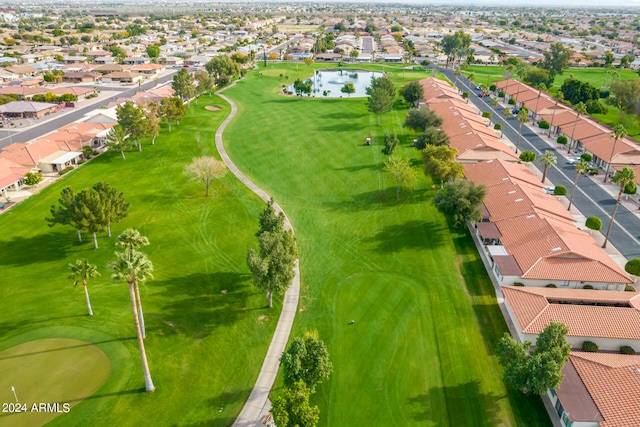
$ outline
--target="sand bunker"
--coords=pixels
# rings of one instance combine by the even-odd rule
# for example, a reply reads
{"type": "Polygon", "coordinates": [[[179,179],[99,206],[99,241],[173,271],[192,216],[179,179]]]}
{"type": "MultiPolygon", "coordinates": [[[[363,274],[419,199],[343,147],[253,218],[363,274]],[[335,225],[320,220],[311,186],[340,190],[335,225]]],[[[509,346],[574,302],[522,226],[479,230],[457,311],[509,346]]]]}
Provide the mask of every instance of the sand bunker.
{"type": "Polygon", "coordinates": [[[221,110],[221,107],[215,106],[205,106],[205,109],[209,111],[217,111],[221,110]]]}

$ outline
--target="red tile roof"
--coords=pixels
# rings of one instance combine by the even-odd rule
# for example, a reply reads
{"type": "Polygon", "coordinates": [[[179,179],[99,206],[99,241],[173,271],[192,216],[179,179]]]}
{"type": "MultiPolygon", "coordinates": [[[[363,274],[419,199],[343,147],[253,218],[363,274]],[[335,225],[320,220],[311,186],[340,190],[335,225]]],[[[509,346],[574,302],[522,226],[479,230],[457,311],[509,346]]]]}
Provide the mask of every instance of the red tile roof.
{"type": "Polygon", "coordinates": [[[570,360],[593,399],[604,419],[599,426],[606,427],[636,427],[640,425],[640,356],[602,353],[571,352],[570,360]]]}
{"type": "Polygon", "coordinates": [[[506,301],[511,309],[518,326],[524,334],[539,334],[553,321],[566,324],[569,330],[567,336],[602,338],[610,338],[640,340],[640,328],[633,325],[638,325],[640,321],[640,294],[630,292],[593,290],[503,286],[502,290],[506,301]],[[598,303],[607,305],[585,305],[598,303]]]}

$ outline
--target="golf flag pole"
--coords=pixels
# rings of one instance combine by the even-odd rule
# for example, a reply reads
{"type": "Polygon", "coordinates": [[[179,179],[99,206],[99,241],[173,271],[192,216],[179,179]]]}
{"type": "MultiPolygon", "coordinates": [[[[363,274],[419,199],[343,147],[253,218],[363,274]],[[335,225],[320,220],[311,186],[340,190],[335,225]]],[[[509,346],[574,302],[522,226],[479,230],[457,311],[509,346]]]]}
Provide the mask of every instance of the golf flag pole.
{"type": "Polygon", "coordinates": [[[16,403],[19,403],[19,401],[16,394],[15,389],[14,385],[13,387],[12,385],[11,389],[13,393],[16,400],[16,403]]]}

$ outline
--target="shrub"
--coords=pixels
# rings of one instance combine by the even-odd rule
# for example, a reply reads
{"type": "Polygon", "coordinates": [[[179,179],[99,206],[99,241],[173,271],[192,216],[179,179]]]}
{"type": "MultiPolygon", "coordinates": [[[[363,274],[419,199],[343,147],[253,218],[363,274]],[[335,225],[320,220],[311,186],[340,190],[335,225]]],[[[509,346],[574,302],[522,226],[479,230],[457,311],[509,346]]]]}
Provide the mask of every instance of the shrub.
{"type": "Polygon", "coordinates": [[[582,350],[586,352],[596,352],[598,351],[598,347],[597,344],[591,341],[584,341],[582,345],[582,350]]]}
{"type": "Polygon", "coordinates": [[[543,120],[539,122],[539,128],[544,129],[549,129],[550,127],[550,123],[548,121],[544,120],[543,120]]]}
{"type": "Polygon", "coordinates": [[[522,152],[519,157],[522,162],[527,163],[535,161],[536,157],[536,156],[533,152],[526,150],[522,151],[522,152]]]}
{"type": "Polygon", "coordinates": [[[589,153],[583,153],[580,157],[581,160],[583,160],[588,163],[592,161],[592,155],[589,153]]]}
{"type": "Polygon", "coordinates": [[[594,289],[592,285],[587,284],[583,286],[583,289],[592,290],[594,289]]]}
{"type": "Polygon", "coordinates": [[[462,98],[465,99],[469,98],[469,92],[463,92],[462,94],[462,98]]]}
{"type": "Polygon", "coordinates": [[[502,130],[502,125],[500,123],[496,123],[494,126],[494,129],[497,130],[502,130]]]}
{"type": "Polygon", "coordinates": [[[599,97],[602,98],[608,98],[610,95],[610,91],[607,89],[600,89],[599,92],[599,97]]]}
{"type": "Polygon", "coordinates": [[[493,92],[497,89],[497,86],[495,84],[491,84],[489,87],[489,90],[493,92]]]}
{"type": "Polygon", "coordinates": [[[625,287],[624,291],[631,292],[636,292],[636,290],[632,285],[628,285],[628,283],[625,287]]]}
{"type": "Polygon", "coordinates": [[[627,273],[637,276],[640,276],[640,258],[633,258],[626,263],[624,268],[627,273]]]}
{"type": "Polygon", "coordinates": [[[514,282],[514,285],[512,286],[524,287],[525,285],[523,283],[519,282],[514,282]]]}
{"type": "Polygon", "coordinates": [[[25,184],[29,186],[36,185],[42,181],[43,179],[43,175],[39,172],[29,172],[25,175],[24,182],[25,184]]]}
{"type": "Polygon", "coordinates": [[[625,185],[624,190],[623,189],[624,194],[636,194],[637,190],[637,185],[634,181],[630,181],[625,185]]]}
{"type": "Polygon", "coordinates": [[[62,176],[63,175],[73,170],[74,170],[74,168],[73,166],[69,166],[62,170],[57,173],[62,176]]]}
{"type": "Polygon", "coordinates": [[[634,355],[635,353],[634,349],[632,347],[624,345],[626,346],[620,346],[620,352],[621,354],[630,355],[634,355]]]}
{"type": "Polygon", "coordinates": [[[516,100],[514,98],[510,98],[508,101],[509,106],[510,105],[514,105],[516,104],[516,100]]]}
{"type": "Polygon", "coordinates": [[[486,111],[482,113],[482,117],[485,118],[490,118],[492,117],[492,113],[488,111],[486,111]]]}
{"type": "Polygon", "coordinates": [[[89,146],[83,146],[82,149],[82,155],[87,159],[91,158],[92,155],[94,155],[94,150],[89,146]]]}
{"type": "Polygon", "coordinates": [[[77,164],[80,165],[85,163],[85,160],[81,159],[77,161],[77,164]]]}
{"type": "Polygon", "coordinates": [[[566,145],[568,142],[568,138],[564,135],[562,135],[558,137],[556,142],[559,144],[564,145],[566,145]]]}
{"type": "Polygon", "coordinates": [[[556,288],[558,287],[554,284],[548,284],[547,283],[546,288],[556,288]]]}
{"type": "Polygon", "coordinates": [[[599,217],[595,216],[592,216],[586,219],[585,226],[588,228],[592,230],[597,230],[595,231],[601,230],[602,226],[602,221],[599,217]]]}
{"type": "Polygon", "coordinates": [[[567,194],[567,190],[565,186],[559,185],[554,188],[554,195],[559,196],[564,196],[567,194]]]}
{"type": "Polygon", "coordinates": [[[505,96],[505,92],[504,91],[500,91],[498,94],[499,97],[503,97],[505,96]]]}
{"type": "Polygon", "coordinates": [[[599,173],[599,170],[596,168],[588,168],[587,170],[587,174],[591,176],[600,174],[599,173]]]}

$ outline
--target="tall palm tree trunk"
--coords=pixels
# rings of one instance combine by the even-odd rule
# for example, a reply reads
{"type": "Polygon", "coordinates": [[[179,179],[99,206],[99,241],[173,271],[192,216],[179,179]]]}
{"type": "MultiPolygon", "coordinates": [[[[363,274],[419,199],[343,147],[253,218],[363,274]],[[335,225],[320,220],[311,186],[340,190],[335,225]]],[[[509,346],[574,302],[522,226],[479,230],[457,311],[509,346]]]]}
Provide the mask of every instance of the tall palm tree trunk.
{"type": "Polygon", "coordinates": [[[79,243],[80,242],[82,242],[82,238],[80,229],[77,229],[77,234],[79,243]]]}
{"type": "Polygon", "coordinates": [[[271,291],[267,292],[268,303],[268,307],[271,308],[273,307],[272,299],[272,295],[273,296],[271,291]]]}
{"type": "Polygon", "coordinates": [[[93,314],[89,296],[86,280],[83,280],[83,285],[86,301],[88,309],[88,314],[89,316],[93,316],[93,314]]]}
{"type": "Polygon", "coordinates": [[[574,180],[572,191],[571,190],[570,202],[567,209],[570,210],[570,208],[571,208],[574,195],[578,182],[580,175],[580,173],[578,173],[577,172],[575,182],[574,180]]]}
{"type": "Polygon", "coordinates": [[[134,285],[136,301],[136,305],[138,312],[140,326],[142,337],[144,340],[146,337],[146,331],[144,318],[139,289],[138,282],[134,280],[134,285]]]}
{"type": "Polygon", "coordinates": [[[621,198],[624,188],[624,186],[621,186],[618,196],[617,201],[612,214],[611,219],[605,238],[605,240],[602,246],[604,248],[606,248],[611,230],[613,225],[616,213],[620,204],[621,198]]]}
{"type": "Polygon", "coordinates": [[[134,289],[133,282],[128,282],[131,302],[132,309],[138,342],[141,360],[144,373],[145,383],[145,391],[150,392],[155,391],[155,387],[152,380],[149,368],[145,350],[144,343],[141,331],[137,308],[136,305],[135,291],[134,289]]]}

